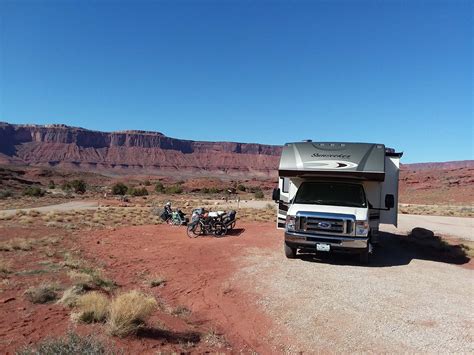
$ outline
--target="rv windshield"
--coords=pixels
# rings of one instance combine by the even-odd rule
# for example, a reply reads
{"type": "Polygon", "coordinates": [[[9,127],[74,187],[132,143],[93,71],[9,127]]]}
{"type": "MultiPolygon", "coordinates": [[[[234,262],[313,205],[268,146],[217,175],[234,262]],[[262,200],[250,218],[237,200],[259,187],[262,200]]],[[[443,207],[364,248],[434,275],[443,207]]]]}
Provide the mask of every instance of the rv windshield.
{"type": "Polygon", "coordinates": [[[294,203],[303,204],[333,205],[337,206],[358,207],[366,207],[367,204],[363,187],[357,184],[333,182],[304,182],[300,187],[295,197],[294,203]]]}

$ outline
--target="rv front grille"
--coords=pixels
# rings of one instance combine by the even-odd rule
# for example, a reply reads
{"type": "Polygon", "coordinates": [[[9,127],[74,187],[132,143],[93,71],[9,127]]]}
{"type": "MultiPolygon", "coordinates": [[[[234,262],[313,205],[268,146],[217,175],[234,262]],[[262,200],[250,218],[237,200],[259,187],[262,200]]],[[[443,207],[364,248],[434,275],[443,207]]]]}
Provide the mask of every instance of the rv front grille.
{"type": "Polygon", "coordinates": [[[335,219],[315,217],[300,217],[300,231],[311,233],[320,233],[343,234],[350,234],[352,231],[352,225],[351,221],[346,220],[342,219],[335,219]]]}

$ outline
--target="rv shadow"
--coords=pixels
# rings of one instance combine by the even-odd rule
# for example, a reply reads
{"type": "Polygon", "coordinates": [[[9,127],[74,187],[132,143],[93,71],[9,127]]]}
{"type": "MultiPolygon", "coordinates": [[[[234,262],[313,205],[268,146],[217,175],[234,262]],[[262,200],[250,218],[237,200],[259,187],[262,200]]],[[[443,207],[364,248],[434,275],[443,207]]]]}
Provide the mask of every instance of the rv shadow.
{"type": "MultiPolygon", "coordinates": [[[[384,232],[380,232],[380,238],[379,243],[375,248],[375,253],[372,255],[369,267],[386,267],[406,265],[410,263],[413,259],[425,260],[460,265],[470,262],[469,248],[462,244],[453,245],[446,242],[439,236],[435,235],[432,231],[420,228],[416,228],[408,235],[396,234],[384,232]]],[[[353,255],[333,253],[329,254],[319,253],[315,254],[303,253],[298,255],[301,260],[313,262],[322,262],[337,265],[361,265],[357,254],[353,255]]]]}

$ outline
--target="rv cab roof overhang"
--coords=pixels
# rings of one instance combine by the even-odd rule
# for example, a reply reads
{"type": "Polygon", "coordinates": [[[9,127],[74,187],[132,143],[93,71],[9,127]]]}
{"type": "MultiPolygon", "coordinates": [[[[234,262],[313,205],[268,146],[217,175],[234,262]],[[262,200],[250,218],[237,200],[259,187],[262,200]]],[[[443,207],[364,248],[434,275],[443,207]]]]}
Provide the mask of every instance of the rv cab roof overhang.
{"type": "Polygon", "coordinates": [[[385,181],[385,157],[401,157],[402,153],[396,153],[393,149],[387,148],[382,144],[360,143],[320,142],[298,142],[296,143],[288,143],[283,147],[279,170],[279,176],[284,177],[299,177],[310,178],[327,177],[348,178],[360,180],[385,181]]]}

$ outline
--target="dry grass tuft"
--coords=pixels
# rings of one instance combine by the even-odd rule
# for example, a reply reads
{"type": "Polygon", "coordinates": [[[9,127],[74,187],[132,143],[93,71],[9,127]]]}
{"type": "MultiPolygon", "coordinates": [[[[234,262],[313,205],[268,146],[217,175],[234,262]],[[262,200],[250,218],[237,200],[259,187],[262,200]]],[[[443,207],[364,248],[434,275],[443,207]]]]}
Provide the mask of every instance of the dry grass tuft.
{"type": "Polygon", "coordinates": [[[165,286],[167,279],[160,275],[153,275],[148,281],[149,286],[153,288],[154,287],[165,286]]]}
{"type": "Polygon", "coordinates": [[[122,337],[135,333],[145,322],[157,307],[157,302],[154,297],[146,295],[135,290],[117,296],[112,302],[110,306],[109,316],[107,324],[108,330],[111,335],[122,337]]]}
{"type": "Polygon", "coordinates": [[[80,321],[86,323],[100,322],[104,322],[108,314],[109,306],[109,301],[107,297],[103,294],[98,292],[91,292],[83,295],[78,298],[76,302],[76,305],[78,312],[73,314],[72,318],[80,321]]]}
{"type": "Polygon", "coordinates": [[[26,298],[31,302],[37,304],[41,304],[51,302],[57,299],[58,295],[57,294],[57,286],[50,284],[43,284],[36,287],[30,287],[25,293],[26,298]]]}
{"type": "Polygon", "coordinates": [[[12,240],[0,243],[0,251],[11,251],[16,250],[29,251],[33,249],[33,246],[35,241],[33,239],[17,238],[12,239],[12,240]]]}
{"type": "Polygon", "coordinates": [[[64,291],[62,297],[56,302],[70,308],[71,308],[75,306],[77,301],[82,294],[84,293],[84,289],[82,286],[74,285],[64,291]]]}
{"type": "Polygon", "coordinates": [[[11,265],[12,264],[8,261],[1,259],[0,260],[0,276],[4,276],[10,273],[11,273],[11,268],[10,270],[11,265]]]}
{"type": "Polygon", "coordinates": [[[171,313],[173,315],[179,317],[186,317],[190,315],[191,314],[191,310],[184,306],[178,306],[172,310],[171,313]]]}
{"type": "Polygon", "coordinates": [[[218,333],[215,329],[211,329],[210,331],[205,334],[203,338],[204,342],[213,347],[221,348],[226,347],[230,346],[229,345],[224,336],[218,333]]]}

